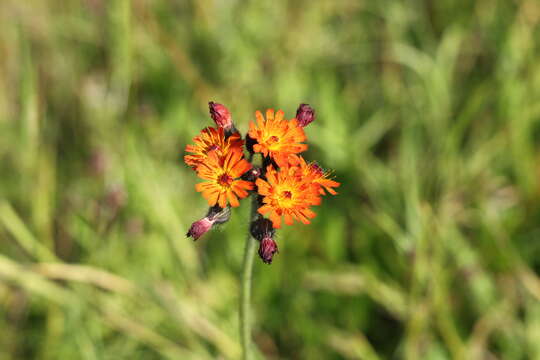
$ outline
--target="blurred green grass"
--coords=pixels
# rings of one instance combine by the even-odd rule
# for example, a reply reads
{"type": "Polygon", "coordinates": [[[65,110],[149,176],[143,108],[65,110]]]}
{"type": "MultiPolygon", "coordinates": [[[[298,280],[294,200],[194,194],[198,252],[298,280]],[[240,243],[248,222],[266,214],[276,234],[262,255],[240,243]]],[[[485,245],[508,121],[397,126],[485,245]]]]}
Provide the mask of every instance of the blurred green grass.
{"type": "Polygon", "coordinates": [[[279,232],[280,253],[270,267],[256,261],[254,290],[255,341],[264,359],[540,359],[540,10],[537,0],[343,1],[188,1],[140,0],[32,1],[2,0],[0,8],[0,359],[238,359],[240,350],[237,326],[238,281],[247,221],[247,206],[237,209],[227,226],[194,243],[183,237],[190,223],[205,213],[205,201],[194,191],[195,177],[182,162],[183,148],[202,127],[210,124],[206,104],[211,99],[228,105],[239,129],[245,132],[255,109],[282,108],[290,118],[301,101],[309,103],[317,109],[318,119],[306,129],[311,147],[306,157],[333,169],[341,185],[339,196],[327,198],[312,225],[288,227],[279,232]]]}

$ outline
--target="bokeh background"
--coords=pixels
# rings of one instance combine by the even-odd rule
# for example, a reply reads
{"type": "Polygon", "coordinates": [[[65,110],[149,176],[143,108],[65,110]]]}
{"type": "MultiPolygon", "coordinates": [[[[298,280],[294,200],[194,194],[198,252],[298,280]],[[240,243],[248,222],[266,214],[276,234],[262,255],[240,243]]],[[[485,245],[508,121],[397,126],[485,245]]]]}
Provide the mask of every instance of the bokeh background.
{"type": "Polygon", "coordinates": [[[239,129],[244,133],[256,109],[282,108],[290,118],[301,101],[313,105],[318,119],[306,129],[311,145],[306,157],[331,169],[342,184],[339,196],[327,197],[312,225],[287,227],[278,233],[279,253],[270,267],[256,259],[253,291],[254,339],[262,359],[539,359],[540,351],[540,3],[535,0],[268,1],[64,0],[35,1],[1,0],[0,5],[0,359],[239,359],[238,317],[239,278],[249,206],[238,207],[227,225],[194,243],[184,236],[190,224],[205,214],[206,202],[193,189],[197,179],[182,161],[184,147],[201,128],[212,124],[206,109],[209,99],[228,105],[239,129]]]}

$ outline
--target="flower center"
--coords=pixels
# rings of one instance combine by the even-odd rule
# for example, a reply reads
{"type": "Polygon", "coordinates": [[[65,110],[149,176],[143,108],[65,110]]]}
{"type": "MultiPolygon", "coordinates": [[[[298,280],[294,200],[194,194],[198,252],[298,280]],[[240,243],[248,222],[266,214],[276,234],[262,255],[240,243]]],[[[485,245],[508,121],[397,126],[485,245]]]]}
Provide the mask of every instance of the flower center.
{"type": "Polygon", "coordinates": [[[221,186],[225,186],[226,187],[230,186],[233,181],[233,178],[227,174],[224,174],[218,177],[218,182],[221,186]]]}
{"type": "Polygon", "coordinates": [[[274,135],[275,136],[271,136],[268,141],[269,141],[270,144],[273,144],[279,142],[279,137],[278,137],[274,135]]]}
{"type": "Polygon", "coordinates": [[[209,153],[211,151],[220,150],[220,146],[219,146],[215,144],[211,145],[208,149],[209,153]]]}
{"type": "Polygon", "coordinates": [[[279,194],[276,200],[280,207],[285,208],[290,208],[295,205],[294,204],[293,194],[294,193],[289,190],[284,190],[277,193],[279,194]]]}

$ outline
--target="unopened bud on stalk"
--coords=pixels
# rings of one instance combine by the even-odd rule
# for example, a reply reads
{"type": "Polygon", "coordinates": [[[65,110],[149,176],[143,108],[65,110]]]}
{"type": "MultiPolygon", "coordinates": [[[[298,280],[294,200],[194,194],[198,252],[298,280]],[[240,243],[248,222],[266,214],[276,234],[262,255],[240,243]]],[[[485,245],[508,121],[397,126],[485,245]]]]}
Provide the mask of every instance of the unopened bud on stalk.
{"type": "Polygon", "coordinates": [[[255,182],[257,178],[261,175],[261,168],[252,168],[242,175],[242,180],[253,182],[255,182]]]}
{"type": "Polygon", "coordinates": [[[297,121],[298,119],[298,124],[302,127],[304,127],[311,123],[311,122],[315,120],[315,110],[307,104],[300,104],[300,105],[297,110],[296,117],[297,121]]]}
{"type": "Polygon", "coordinates": [[[252,236],[259,241],[266,237],[273,237],[275,230],[272,225],[272,222],[268,219],[261,217],[263,216],[258,216],[257,219],[252,222],[250,226],[250,231],[252,236]]]}
{"type": "Polygon", "coordinates": [[[273,255],[278,252],[278,248],[276,242],[270,237],[265,237],[260,243],[258,253],[264,263],[269,264],[271,264],[273,259],[273,255]]]}
{"type": "Polygon", "coordinates": [[[186,235],[188,237],[192,237],[195,241],[211,229],[213,222],[206,217],[205,217],[193,223],[188,231],[186,235]]]}
{"type": "Polygon", "coordinates": [[[190,228],[186,235],[188,237],[192,237],[195,241],[210,230],[213,226],[227,222],[230,218],[231,212],[229,206],[222,208],[216,205],[217,206],[210,207],[207,215],[203,218],[193,223],[190,228]]]}
{"type": "Polygon", "coordinates": [[[250,231],[253,237],[260,242],[258,253],[264,263],[271,264],[274,254],[278,252],[278,248],[277,244],[273,239],[275,231],[270,220],[262,217],[258,217],[255,221],[253,221],[250,227],[250,231]]]}
{"type": "Polygon", "coordinates": [[[224,105],[210,101],[209,104],[209,109],[210,115],[218,127],[223,128],[227,136],[229,136],[236,131],[232,119],[232,117],[229,111],[224,105]]]}

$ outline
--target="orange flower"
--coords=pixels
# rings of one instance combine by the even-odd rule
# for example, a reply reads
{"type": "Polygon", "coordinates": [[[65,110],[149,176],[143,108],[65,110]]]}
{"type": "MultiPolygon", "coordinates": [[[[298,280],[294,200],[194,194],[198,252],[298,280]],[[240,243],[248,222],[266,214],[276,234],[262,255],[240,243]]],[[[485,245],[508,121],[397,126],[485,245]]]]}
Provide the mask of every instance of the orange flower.
{"type": "Polygon", "coordinates": [[[253,182],[237,179],[243,174],[251,168],[251,164],[243,158],[242,152],[236,151],[228,152],[224,157],[220,157],[217,151],[210,151],[207,155],[207,159],[197,167],[197,173],[199,177],[207,181],[196,184],[196,190],[202,193],[203,197],[207,199],[209,205],[213,207],[216,203],[222,208],[226,207],[228,201],[231,206],[235,207],[239,206],[238,198],[244,198],[248,196],[247,190],[253,190],[253,182]]]}
{"type": "Polygon", "coordinates": [[[263,196],[263,204],[257,211],[263,215],[268,214],[274,228],[280,228],[282,215],[287,225],[293,225],[293,219],[309,225],[309,220],[317,215],[308,208],[312,205],[319,205],[321,200],[317,188],[313,186],[310,179],[305,180],[300,174],[300,167],[287,165],[277,171],[271,166],[267,166],[266,181],[260,178],[255,181],[258,188],[258,193],[263,196]]]}
{"type": "Polygon", "coordinates": [[[199,164],[206,160],[210,151],[215,151],[219,157],[223,157],[231,151],[242,152],[243,141],[241,138],[239,133],[234,133],[227,138],[225,138],[224,129],[220,128],[216,129],[211,127],[207,127],[201,131],[201,133],[193,139],[196,145],[187,145],[185,151],[195,155],[186,155],[184,158],[185,163],[190,166],[195,170],[199,164]]]}
{"type": "Polygon", "coordinates": [[[325,188],[331,195],[335,195],[338,193],[331,188],[340,187],[340,183],[333,180],[329,179],[331,172],[323,170],[320,166],[315,163],[308,163],[301,157],[297,157],[299,167],[301,176],[307,181],[308,177],[312,183],[312,184],[316,186],[318,191],[321,195],[326,195],[325,188]]]}
{"type": "Polygon", "coordinates": [[[305,151],[308,146],[302,143],[306,138],[303,128],[299,126],[298,122],[295,118],[289,121],[284,118],[284,112],[281,110],[274,114],[273,108],[266,111],[266,121],[260,111],[256,111],[257,124],[250,122],[249,136],[257,141],[253,146],[253,151],[262,153],[265,156],[271,156],[280,167],[289,163],[289,159],[295,154],[305,151]]]}

